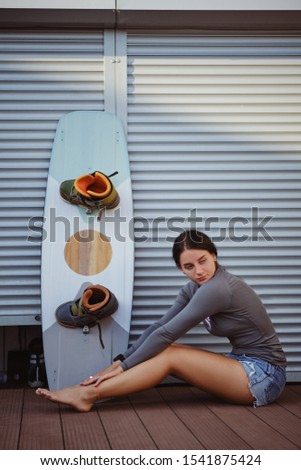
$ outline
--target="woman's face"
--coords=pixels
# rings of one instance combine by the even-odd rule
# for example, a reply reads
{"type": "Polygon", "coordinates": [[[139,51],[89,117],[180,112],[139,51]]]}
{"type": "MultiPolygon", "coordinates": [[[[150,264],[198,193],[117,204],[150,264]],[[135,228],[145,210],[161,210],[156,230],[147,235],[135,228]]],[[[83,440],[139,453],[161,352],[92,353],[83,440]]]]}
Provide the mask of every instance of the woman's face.
{"type": "Polygon", "coordinates": [[[204,250],[191,249],[187,249],[181,253],[180,258],[180,268],[185,275],[191,280],[195,282],[200,286],[209,280],[214,276],[216,269],[216,255],[204,250]]]}

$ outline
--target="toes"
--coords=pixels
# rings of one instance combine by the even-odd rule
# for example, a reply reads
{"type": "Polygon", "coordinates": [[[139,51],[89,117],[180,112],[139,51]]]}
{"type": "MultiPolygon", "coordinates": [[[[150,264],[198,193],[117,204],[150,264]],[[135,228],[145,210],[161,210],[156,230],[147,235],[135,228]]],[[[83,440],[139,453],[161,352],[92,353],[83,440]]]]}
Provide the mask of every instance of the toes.
{"type": "Polygon", "coordinates": [[[39,388],[36,390],[36,394],[40,396],[50,397],[48,396],[50,396],[50,392],[46,389],[43,389],[39,388]]]}

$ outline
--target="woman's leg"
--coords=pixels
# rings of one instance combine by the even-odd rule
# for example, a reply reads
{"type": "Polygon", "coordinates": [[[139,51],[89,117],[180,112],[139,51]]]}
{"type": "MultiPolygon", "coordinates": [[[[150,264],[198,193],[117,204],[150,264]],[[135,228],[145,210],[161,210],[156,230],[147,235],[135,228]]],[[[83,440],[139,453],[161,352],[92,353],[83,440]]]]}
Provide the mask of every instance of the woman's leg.
{"type": "Polygon", "coordinates": [[[222,355],[200,350],[196,350],[190,347],[178,345],[172,345],[156,356],[110,379],[103,382],[97,387],[93,385],[87,386],[74,386],[57,391],[49,392],[48,390],[38,389],[37,394],[55,402],[67,404],[81,411],[89,411],[92,407],[94,402],[103,398],[120,396],[150,388],[158,384],[169,375],[174,375],[203,390],[214,394],[228,401],[243,404],[251,404],[254,400],[248,387],[248,377],[242,365],[237,361],[222,355]]]}

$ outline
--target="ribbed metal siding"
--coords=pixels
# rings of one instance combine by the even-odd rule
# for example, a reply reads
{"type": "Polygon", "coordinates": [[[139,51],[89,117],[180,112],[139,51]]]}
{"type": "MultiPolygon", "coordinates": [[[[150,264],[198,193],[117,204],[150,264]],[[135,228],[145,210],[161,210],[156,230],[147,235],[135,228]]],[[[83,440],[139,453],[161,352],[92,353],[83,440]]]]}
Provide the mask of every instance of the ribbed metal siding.
{"type": "Polygon", "coordinates": [[[30,218],[42,218],[43,212],[45,189],[52,144],[58,119],[65,113],[75,110],[86,109],[104,110],[103,70],[103,32],[80,32],[72,33],[63,31],[47,33],[1,33],[0,38],[0,157],[1,172],[0,191],[1,214],[0,245],[0,322],[7,324],[34,323],[34,315],[40,314],[40,258],[41,238],[37,230],[38,220],[30,222],[30,218]],[[34,242],[28,241],[28,237],[37,237],[34,242]]]}
{"type": "MultiPolygon", "coordinates": [[[[197,209],[196,216],[203,218],[195,225],[211,235],[217,243],[222,264],[251,284],[264,302],[284,345],[289,361],[290,378],[301,379],[301,345],[300,233],[301,157],[300,153],[301,107],[301,37],[214,37],[128,34],[128,138],[133,182],[136,237],[136,259],[132,340],[142,332],[148,324],[164,313],[172,303],[185,278],[175,269],[171,260],[171,242],[166,241],[167,235],[174,239],[180,229],[194,225],[187,218],[197,209]],[[173,227],[168,230],[167,220],[174,217],[181,218],[168,223],[173,227]],[[267,234],[260,229],[260,221],[267,234]]],[[[211,337],[202,326],[195,328],[183,338],[184,342],[216,351],[226,351],[226,343],[223,339],[211,337]]]]}

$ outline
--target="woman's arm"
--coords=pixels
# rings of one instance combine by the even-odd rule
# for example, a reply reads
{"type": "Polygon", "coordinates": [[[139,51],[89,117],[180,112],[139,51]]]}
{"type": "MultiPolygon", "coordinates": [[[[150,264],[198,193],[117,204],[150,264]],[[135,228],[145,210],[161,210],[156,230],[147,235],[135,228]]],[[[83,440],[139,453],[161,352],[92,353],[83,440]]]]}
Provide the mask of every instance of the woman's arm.
{"type": "Polygon", "coordinates": [[[193,289],[192,285],[193,284],[189,283],[181,289],[174,303],[166,313],[157,321],[148,327],[142,334],[133,344],[129,349],[122,354],[125,359],[129,358],[135,351],[139,349],[146,339],[155,331],[162,326],[167,323],[179,313],[189,302],[191,297],[186,291],[193,289]]]}
{"type": "Polygon", "coordinates": [[[121,367],[125,370],[149,359],[162,351],[192,328],[201,322],[207,317],[216,313],[224,311],[229,306],[231,295],[228,286],[224,283],[214,278],[212,281],[209,281],[196,291],[189,302],[175,315],[163,324],[157,327],[156,330],[152,331],[135,352],[134,352],[121,363],[121,367]]]}
{"type": "MultiPolygon", "coordinates": [[[[154,332],[168,322],[177,315],[177,313],[183,309],[189,302],[190,298],[185,291],[185,288],[182,288],[177,297],[173,305],[160,320],[149,326],[130,348],[125,352],[118,356],[123,356],[123,360],[129,357],[142,346],[145,340],[154,332]]],[[[111,365],[95,374],[95,375],[88,378],[80,384],[85,386],[93,384],[97,385],[101,381],[100,378],[106,377],[112,373],[118,372],[121,367],[122,361],[117,357],[111,365]]]]}

